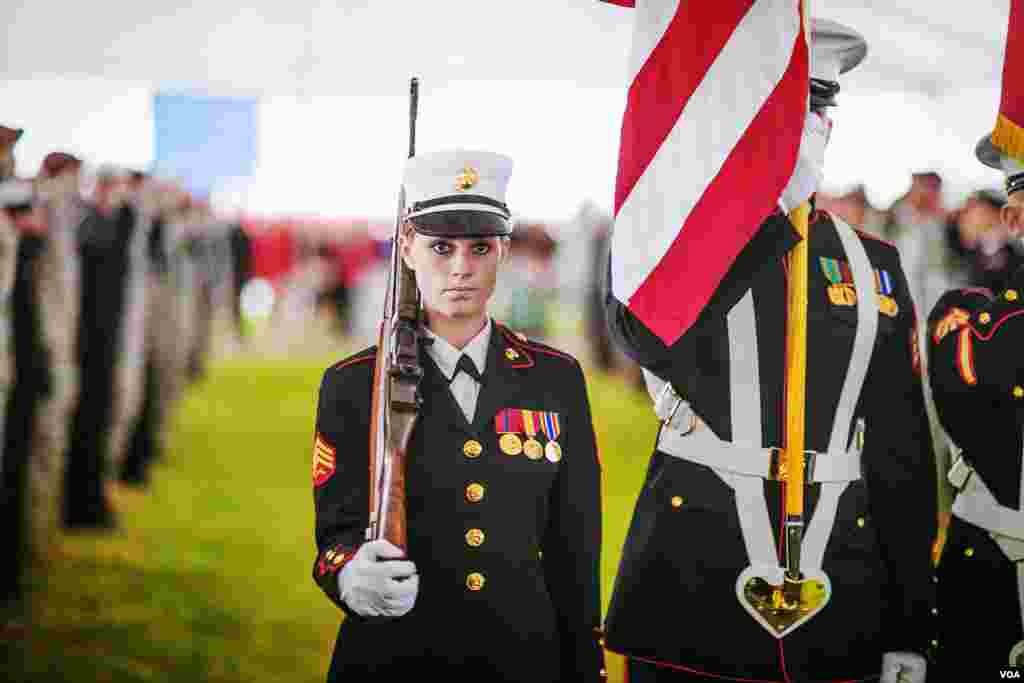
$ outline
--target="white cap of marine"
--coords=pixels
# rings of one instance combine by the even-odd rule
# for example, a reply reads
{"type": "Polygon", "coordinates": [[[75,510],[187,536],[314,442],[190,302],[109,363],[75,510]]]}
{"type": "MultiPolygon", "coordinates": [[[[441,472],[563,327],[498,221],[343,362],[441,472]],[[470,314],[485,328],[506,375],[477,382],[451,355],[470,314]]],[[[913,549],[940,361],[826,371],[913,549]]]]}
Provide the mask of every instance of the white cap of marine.
{"type": "Polygon", "coordinates": [[[839,76],[851,70],[860,64],[867,54],[867,43],[863,36],[853,29],[832,20],[811,17],[810,77],[827,81],[835,82],[839,80],[839,76]]]}
{"type": "Polygon", "coordinates": [[[458,237],[508,235],[512,232],[511,217],[505,198],[513,167],[512,159],[504,155],[487,151],[455,149],[428,153],[412,157],[407,161],[403,177],[407,211],[406,218],[412,222],[417,232],[428,235],[458,237]]]}

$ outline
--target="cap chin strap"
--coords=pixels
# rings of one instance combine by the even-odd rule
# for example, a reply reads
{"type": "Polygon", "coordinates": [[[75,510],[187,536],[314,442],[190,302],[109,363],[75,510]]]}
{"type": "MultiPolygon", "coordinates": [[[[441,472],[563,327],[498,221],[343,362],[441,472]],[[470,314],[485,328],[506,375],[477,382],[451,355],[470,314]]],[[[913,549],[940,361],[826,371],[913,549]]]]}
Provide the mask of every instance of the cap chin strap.
{"type": "Polygon", "coordinates": [[[815,110],[824,108],[837,106],[836,97],[840,91],[840,87],[839,82],[812,77],[810,80],[810,106],[811,110],[815,110]]]}

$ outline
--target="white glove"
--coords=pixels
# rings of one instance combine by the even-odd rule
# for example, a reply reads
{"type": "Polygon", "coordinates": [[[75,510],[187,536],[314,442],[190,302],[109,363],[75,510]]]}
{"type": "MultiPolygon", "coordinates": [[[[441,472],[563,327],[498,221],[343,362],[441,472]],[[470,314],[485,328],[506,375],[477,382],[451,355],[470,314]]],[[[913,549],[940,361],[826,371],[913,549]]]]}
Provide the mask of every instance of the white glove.
{"type": "Polygon", "coordinates": [[[342,600],[356,613],[365,617],[385,616],[390,617],[403,616],[413,608],[418,592],[419,578],[415,563],[401,559],[405,553],[388,541],[382,539],[367,543],[359,548],[355,555],[339,572],[338,583],[342,600]]]}
{"type": "Polygon", "coordinates": [[[925,683],[927,667],[927,663],[924,657],[918,654],[909,652],[890,652],[883,655],[880,683],[925,683]]]}
{"type": "Polygon", "coordinates": [[[798,158],[793,174],[780,199],[783,210],[788,213],[795,209],[810,198],[818,189],[824,177],[824,163],[825,151],[831,132],[831,122],[814,112],[808,112],[799,149],[798,158]]]}

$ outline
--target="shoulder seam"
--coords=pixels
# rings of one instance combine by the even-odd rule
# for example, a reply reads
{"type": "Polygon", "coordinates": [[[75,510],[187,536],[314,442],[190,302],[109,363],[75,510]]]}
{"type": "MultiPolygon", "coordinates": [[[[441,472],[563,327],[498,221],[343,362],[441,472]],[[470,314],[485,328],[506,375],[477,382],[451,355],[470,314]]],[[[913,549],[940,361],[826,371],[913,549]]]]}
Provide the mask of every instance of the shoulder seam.
{"type": "Polygon", "coordinates": [[[511,329],[500,323],[499,328],[504,336],[511,342],[525,347],[533,351],[547,355],[558,357],[575,364],[579,363],[576,359],[569,355],[523,338],[519,338],[511,329]]]}
{"type": "Polygon", "coordinates": [[[988,288],[978,287],[966,287],[955,290],[956,292],[964,294],[976,294],[984,296],[989,300],[993,300],[993,294],[988,288]]]}
{"type": "Polygon", "coordinates": [[[340,361],[330,368],[334,370],[339,370],[354,364],[370,360],[376,360],[376,352],[362,356],[358,356],[340,361]]]}
{"type": "Polygon", "coordinates": [[[898,251],[896,245],[892,242],[872,233],[866,231],[862,229],[851,226],[856,233],[863,238],[872,240],[886,245],[898,251]]]}

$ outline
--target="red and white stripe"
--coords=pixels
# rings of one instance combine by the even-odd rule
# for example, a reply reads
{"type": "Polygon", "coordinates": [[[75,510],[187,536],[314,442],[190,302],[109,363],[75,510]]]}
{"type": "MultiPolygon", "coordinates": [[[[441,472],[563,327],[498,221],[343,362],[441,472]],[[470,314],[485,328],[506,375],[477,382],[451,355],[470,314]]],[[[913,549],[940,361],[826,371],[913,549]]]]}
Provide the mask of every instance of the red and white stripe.
{"type": "Polygon", "coordinates": [[[807,110],[809,56],[802,3],[798,0],[717,0],[699,3],[679,0],[607,0],[622,5],[634,5],[636,13],[628,99],[623,121],[615,199],[616,224],[612,241],[612,286],[614,295],[667,344],[673,343],[692,325],[735,259],[776,205],[794,170],[807,110]]]}

